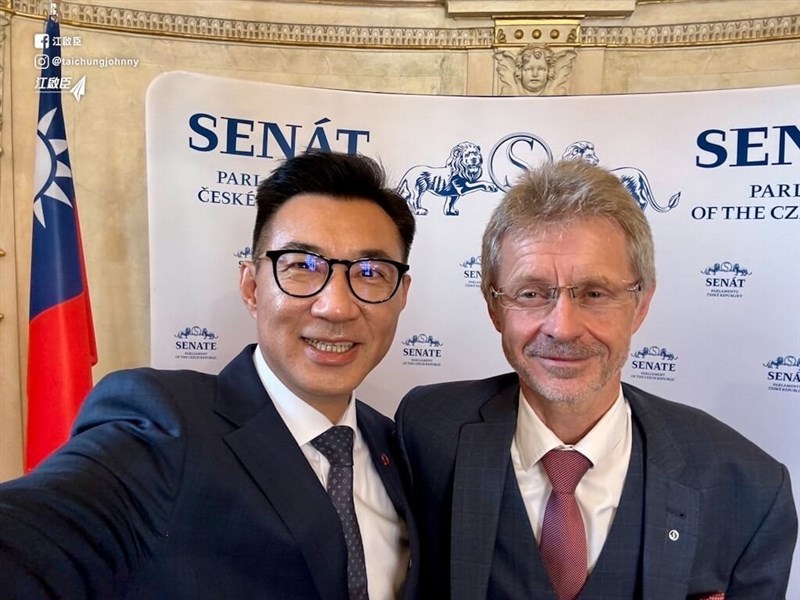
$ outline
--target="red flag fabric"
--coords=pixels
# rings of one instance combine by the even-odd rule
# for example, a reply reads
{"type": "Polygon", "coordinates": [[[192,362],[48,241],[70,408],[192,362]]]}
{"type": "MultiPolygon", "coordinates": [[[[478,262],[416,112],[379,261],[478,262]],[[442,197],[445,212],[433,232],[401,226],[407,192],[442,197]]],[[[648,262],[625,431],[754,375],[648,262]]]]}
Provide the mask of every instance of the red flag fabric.
{"type": "Polygon", "coordinates": [[[67,440],[73,420],[84,398],[92,386],[91,366],[98,362],[76,202],[62,109],[60,85],[46,85],[61,80],[60,46],[53,42],[60,39],[60,26],[52,16],[47,23],[45,36],[36,36],[43,53],[37,56],[37,62],[42,64],[35,162],[30,301],[30,313],[27,380],[28,412],[24,470],[29,471],[67,440]]]}

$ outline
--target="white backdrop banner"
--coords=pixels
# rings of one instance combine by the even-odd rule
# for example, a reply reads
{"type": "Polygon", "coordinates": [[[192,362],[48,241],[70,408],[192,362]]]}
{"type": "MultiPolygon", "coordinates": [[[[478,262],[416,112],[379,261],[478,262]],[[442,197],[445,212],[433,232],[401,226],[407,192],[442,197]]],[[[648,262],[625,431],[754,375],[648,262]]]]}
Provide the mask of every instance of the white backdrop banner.
{"type": "MultiPolygon", "coordinates": [[[[284,159],[310,148],[362,153],[379,159],[417,213],[418,234],[410,258],[413,283],[394,343],[385,359],[358,390],[358,396],[391,417],[402,395],[414,385],[445,380],[481,378],[509,370],[480,293],[480,240],[486,221],[509,184],[525,168],[563,156],[598,162],[621,178],[643,208],[655,233],[658,286],[648,319],[633,340],[624,380],[661,396],[705,409],[740,431],[790,467],[796,499],[800,499],[800,117],[800,86],[706,92],[612,96],[509,98],[411,96],[299,88],[172,71],[155,79],[147,97],[147,153],[150,238],[152,366],[217,372],[257,334],[238,296],[238,261],[250,253],[256,185],[284,159]],[[435,167],[443,185],[420,186],[417,173],[435,167]],[[482,169],[456,168],[480,160],[482,169]]],[[[789,597],[800,598],[800,565],[796,555],[789,597]]]]}

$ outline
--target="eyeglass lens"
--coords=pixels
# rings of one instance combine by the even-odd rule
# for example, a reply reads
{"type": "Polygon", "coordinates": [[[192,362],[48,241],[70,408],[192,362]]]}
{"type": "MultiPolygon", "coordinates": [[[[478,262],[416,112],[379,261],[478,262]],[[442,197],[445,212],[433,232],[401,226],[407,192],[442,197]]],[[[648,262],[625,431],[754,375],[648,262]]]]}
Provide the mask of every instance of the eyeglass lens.
{"type": "MultiPolygon", "coordinates": [[[[327,259],[313,254],[298,252],[292,252],[281,255],[274,264],[277,283],[284,292],[290,295],[302,297],[312,296],[323,289],[331,276],[331,265],[327,259]]],[[[388,300],[394,293],[398,285],[400,275],[396,266],[389,262],[378,259],[362,259],[351,263],[346,273],[350,287],[356,297],[367,302],[380,302],[388,300]]]]}
{"type": "Polygon", "coordinates": [[[562,292],[567,294],[576,304],[582,308],[590,310],[602,310],[619,306],[628,302],[633,297],[630,293],[638,290],[637,286],[613,286],[589,283],[579,285],[555,286],[544,283],[539,283],[524,286],[512,293],[501,293],[497,294],[500,304],[509,308],[528,309],[545,309],[553,306],[562,292]]]}

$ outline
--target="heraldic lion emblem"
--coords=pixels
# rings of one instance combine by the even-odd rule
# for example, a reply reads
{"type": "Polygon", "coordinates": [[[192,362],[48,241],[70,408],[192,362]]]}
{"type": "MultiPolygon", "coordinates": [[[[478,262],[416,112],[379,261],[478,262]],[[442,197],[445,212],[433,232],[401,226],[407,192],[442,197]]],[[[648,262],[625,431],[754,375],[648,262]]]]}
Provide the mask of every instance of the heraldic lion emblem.
{"type": "MultiPolygon", "coordinates": [[[[670,197],[666,206],[660,205],[656,199],[645,173],[636,167],[621,167],[613,169],[609,172],[616,176],[639,205],[642,210],[646,209],[648,205],[660,213],[668,212],[678,205],[681,195],[680,191],[670,197]]],[[[563,160],[581,160],[591,165],[598,165],[600,161],[596,153],[594,143],[583,140],[574,143],[568,146],[562,156],[563,160]]]]}
{"type": "Polygon", "coordinates": [[[398,191],[416,215],[426,215],[429,211],[422,206],[422,197],[427,192],[444,198],[443,213],[449,216],[455,216],[460,213],[454,206],[462,195],[478,190],[493,192],[498,191],[498,187],[489,181],[481,180],[483,172],[483,158],[480,147],[473,143],[465,141],[453,147],[444,167],[433,167],[425,165],[413,166],[405,173],[398,187],[398,191]]]}

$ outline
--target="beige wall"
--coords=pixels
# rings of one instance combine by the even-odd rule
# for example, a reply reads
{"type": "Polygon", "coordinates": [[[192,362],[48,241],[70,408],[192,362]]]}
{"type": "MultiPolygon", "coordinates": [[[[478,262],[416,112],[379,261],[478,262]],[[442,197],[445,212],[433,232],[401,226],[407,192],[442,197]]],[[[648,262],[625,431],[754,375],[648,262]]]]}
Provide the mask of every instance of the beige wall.
{"type": "MultiPolygon", "coordinates": [[[[254,80],[330,88],[428,94],[491,94],[497,89],[495,20],[481,13],[483,2],[469,4],[472,15],[454,18],[447,12],[464,4],[415,0],[353,3],[248,1],[217,2],[88,1],[66,4],[62,13],[62,35],[81,36],[82,46],[63,50],[64,56],[137,58],[138,67],[64,67],[64,76],[87,75],[87,93],[79,103],[63,97],[94,312],[100,361],[94,371],[95,381],[112,369],[148,364],[149,296],[144,118],[144,97],[151,80],[163,71],[186,70],[254,80]],[[210,41],[187,15],[217,17],[207,27],[222,39],[210,41]],[[340,26],[328,31],[280,25],[322,23],[340,26]],[[246,21],[256,22],[263,27],[248,38],[246,21]],[[164,5],[173,7],[184,15],[164,15],[164,5]]],[[[766,86],[800,82],[800,0],[696,0],[653,2],[582,0],[590,16],[580,21],[582,37],[572,47],[578,52],[567,88],[569,94],[635,93],[766,86]],[[630,16],[611,18],[601,14],[607,6],[630,6],[630,16]],[[711,31],[700,42],[694,30],[711,31]],[[792,18],[769,21],[769,17],[788,16],[792,18]]],[[[33,155],[37,105],[32,38],[42,27],[38,0],[0,0],[0,32],[2,64],[0,187],[0,303],[0,481],[20,474],[21,468],[30,245],[33,155]]],[[[537,15],[529,15],[527,29],[536,28],[537,15]]]]}

